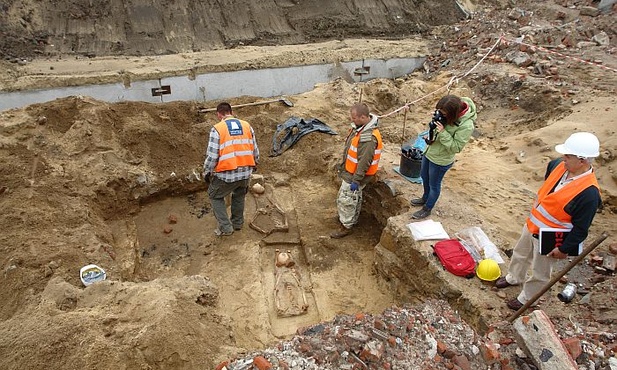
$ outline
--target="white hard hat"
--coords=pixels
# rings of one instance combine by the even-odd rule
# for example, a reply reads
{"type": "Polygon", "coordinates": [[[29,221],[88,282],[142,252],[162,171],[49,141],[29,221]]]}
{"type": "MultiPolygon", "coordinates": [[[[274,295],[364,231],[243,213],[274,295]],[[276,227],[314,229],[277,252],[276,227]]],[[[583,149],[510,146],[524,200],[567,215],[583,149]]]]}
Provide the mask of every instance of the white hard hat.
{"type": "Polygon", "coordinates": [[[599,156],[599,140],[594,134],[586,132],[573,133],[563,144],[555,145],[555,150],[559,153],[564,154],[575,155],[580,157],[591,158],[599,156]]]}

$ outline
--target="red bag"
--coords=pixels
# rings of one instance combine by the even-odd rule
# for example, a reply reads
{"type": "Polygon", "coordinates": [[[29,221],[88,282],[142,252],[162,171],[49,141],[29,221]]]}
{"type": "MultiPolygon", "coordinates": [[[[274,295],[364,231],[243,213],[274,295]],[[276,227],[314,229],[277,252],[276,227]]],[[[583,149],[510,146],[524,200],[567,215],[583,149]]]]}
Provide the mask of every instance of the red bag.
{"type": "Polygon", "coordinates": [[[447,240],[440,241],[433,245],[434,254],[436,255],[445,269],[455,275],[470,278],[475,277],[475,271],[476,263],[471,255],[457,239],[449,239],[447,240]]]}

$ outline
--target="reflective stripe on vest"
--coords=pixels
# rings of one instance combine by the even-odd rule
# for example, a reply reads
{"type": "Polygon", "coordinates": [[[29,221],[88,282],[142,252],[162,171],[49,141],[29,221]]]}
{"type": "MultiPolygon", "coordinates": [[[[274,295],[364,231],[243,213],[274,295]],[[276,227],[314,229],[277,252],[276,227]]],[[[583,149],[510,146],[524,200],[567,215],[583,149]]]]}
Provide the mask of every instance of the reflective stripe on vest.
{"type": "Polygon", "coordinates": [[[562,161],[551,173],[538,192],[536,201],[526,222],[528,230],[533,234],[538,234],[540,228],[562,228],[570,230],[574,227],[571,222],[571,216],[565,210],[565,206],[573,199],[584,190],[590,186],[596,186],[599,190],[599,185],[593,172],[580,178],[568,183],[559,190],[553,193],[549,193],[560,180],[566,171],[564,163],[562,161]]]}
{"type": "MultiPolygon", "coordinates": [[[[347,154],[345,166],[346,171],[352,174],[355,174],[357,167],[358,161],[357,154],[359,141],[360,137],[360,133],[356,133],[352,139],[347,154]]],[[[377,141],[377,146],[374,153],[372,161],[370,166],[364,175],[373,175],[377,172],[380,159],[383,147],[382,138],[378,129],[373,129],[372,135],[376,137],[377,141]]]]}
{"type": "Polygon", "coordinates": [[[250,166],[255,166],[254,151],[254,139],[251,133],[250,126],[247,122],[233,118],[229,118],[218,123],[214,127],[220,136],[219,145],[219,155],[218,162],[214,171],[219,172],[234,170],[239,167],[250,166]]]}

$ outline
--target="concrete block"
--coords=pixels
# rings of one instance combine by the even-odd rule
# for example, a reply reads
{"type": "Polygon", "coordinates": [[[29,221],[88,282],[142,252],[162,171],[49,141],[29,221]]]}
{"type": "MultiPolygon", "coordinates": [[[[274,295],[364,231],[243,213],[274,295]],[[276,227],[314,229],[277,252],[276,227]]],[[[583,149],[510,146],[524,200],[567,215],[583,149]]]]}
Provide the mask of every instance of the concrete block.
{"type": "Polygon", "coordinates": [[[554,327],[548,316],[541,310],[537,310],[526,316],[522,316],[515,320],[513,324],[516,340],[519,346],[533,361],[539,370],[575,370],[579,369],[555,331],[554,327]]]}
{"type": "Polygon", "coordinates": [[[601,0],[600,4],[598,6],[599,9],[604,11],[605,9],[606,11],[610,10],[610,6],[616,3],[617,3],[617,0],[601,0]]]}
{"type": "Polygon", "coordinates": [[[602,267],[612,272],[614,272],[617,268],[617,258],[613,256],[608,256],[608,255],[604,258],[602,267]]]}

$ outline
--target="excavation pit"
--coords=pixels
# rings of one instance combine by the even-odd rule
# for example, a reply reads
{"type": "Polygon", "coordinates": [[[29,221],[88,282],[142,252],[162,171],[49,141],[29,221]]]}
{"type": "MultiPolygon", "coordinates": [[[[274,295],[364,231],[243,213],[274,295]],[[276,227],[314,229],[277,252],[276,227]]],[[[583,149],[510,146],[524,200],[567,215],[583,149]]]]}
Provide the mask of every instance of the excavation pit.
{"type": "MultiPolygon", "coordinates": [[[[343,314],[380,313],[392,306],[443,298],[479,333],[504,316],[503,301],[492,288],[476,279],[468,280],[446,273],[431,253],[430,242],[415,243],[407,226],[412,210],[407,200],[420,195],[421,185],[409,182],[392,170],[400,162],[400,144],[422,132],[432,109],[431,103],[409,115],[404,136],[401,116],[384,117],[379,125],[386,144],[377,181],[368,187],[357,231],[338,241],[328,237],[337,228],[335,200],[339,184],[335,172],[349,123],[348,110],[360,94],[358,85],[339,80],[294,98],[294,107],[272,104],[238,109],[235,114],[253,124],[262,153],[258,171],[267,193],[247,196],[244,228],[227,237],[214,236],[215,225],[200,174],[209,131],[216,118],[200,114],[197,103],[105,103],[88,98],[73,97],[2,113],[7,123],[2,128],[2,200],[5,212],[3,242],[6,246],[19,240],[20,246],[7,251],[1,313],[7,325],[20,326],[25,334],[23,341],[44,359],[55,358],[55,350],[39,342],[41,334],[73,349],[62,353],[67,363],[85,357],[78,333],[92,333],[107,350],[100,353],[100,363],[118,363],[135,368],[148,363],[170,368],[214,367],[218,362],[251,349],[263,348],[294,335],[297,331],[343,314]],[[277,126],[291,116],[315,117],[330,125],[339,135],[310,133],[278,157],[267,156],[277,126]],[[79,280],[78,269],[92,263],[105,268],[107,280],[84,288],[79,280]],[[271,223],[259,221],[256,229],[248,225],[261,208],[277,209],[271,223]],[[290,253],[294,266],[277,266],[277,252],[290,253]],[[269,196],[275,207],[260,203],[269,196]]],[[[497,149],[482,137],[471,142],[444,181],[442,197],[434,213],[450,233],[478,224],[502,250],[514,240],[545,166],[525,163],[524,179],[510,179],[511,160],[523,147],[530,155],[543,155],[547,142],[516,137],[497,149]],[[503,187],[502,192],[486,192],[491,183],[503,187]]],[[[378,113],[404,103],[405,96],[421,88],[429,91],[449,80],[447,75],[430,82],[411,79],[407,81],[376,80],[362,85],[362,98],[378,113]]],[[[517,111],[520,121],[539,129],[563,132],[517,111]]],[[[231,102],[238,105],[255,100],[246,96],[231,102]]],[[[486,135],[503,134],[497,126],[486,135]]],[[[452,92],[462,95],[470,91],[463,89],[452,92]]]]}

